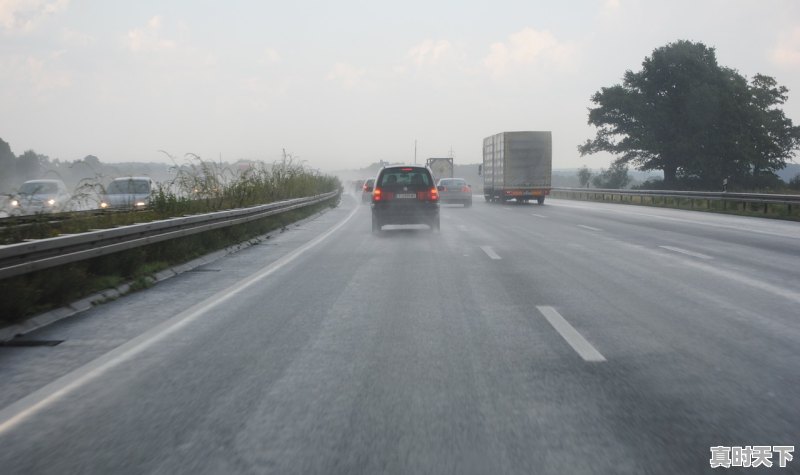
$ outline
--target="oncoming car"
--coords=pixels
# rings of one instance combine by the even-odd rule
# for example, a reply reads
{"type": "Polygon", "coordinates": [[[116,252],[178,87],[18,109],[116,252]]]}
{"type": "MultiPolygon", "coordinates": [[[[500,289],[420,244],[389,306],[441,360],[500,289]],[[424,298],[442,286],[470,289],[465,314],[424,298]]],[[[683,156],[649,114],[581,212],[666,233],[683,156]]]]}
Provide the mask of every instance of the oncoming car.
{"type": "Polygon", "coordinates": [[[438,181],[437,187],[440,197],[440,201],[443,203],[459,203],[466,207],[472,206],[472,190],[469,184],[462,178],[443,178],[438,181]]]}
{"type": "Polygon", "coordinates": [[[152,179],[148,177],[121,177],[113,180],[108,186],[101,202],[100,207],[104,209],[111,208],[143,208],[149,205],[150,197],[154,187],[152,179]]]}
{"type": "Polygon", "coordinates": [[[71,196],[62,180],[54,179],[27,180],[9,202],[10,210],[12,215],[29,214],[47,212],[58,212],[67,210],[71,196]]]}
{"type": "Polygon", "coordinates": [[[383,225],[400,224],[424,224],[429,226],[432,231],[440,229],[439,201],[439,195],[431,173],[426,167],[416,166],[394,166],[384,168],[378,173],[372,195],[372,232],[379,233],[383,225]]]}

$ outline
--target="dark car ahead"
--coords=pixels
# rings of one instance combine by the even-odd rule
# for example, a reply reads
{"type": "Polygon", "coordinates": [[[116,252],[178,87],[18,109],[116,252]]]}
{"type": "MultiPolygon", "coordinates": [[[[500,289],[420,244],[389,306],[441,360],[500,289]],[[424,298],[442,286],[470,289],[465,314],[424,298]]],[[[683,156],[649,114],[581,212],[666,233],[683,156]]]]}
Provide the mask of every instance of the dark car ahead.
{"type": "Polygon", "coordinates": [[[375,179],[371,178],[364,181],[362,188],[362,203],[366,204],[371,201],[372,195],[375,179]]]}
{"type": "Polygon", "coordinates": [[[456,203],[463,204],[464,207],[468,207],[472,206],[472,190],[470,185],[462,178],[443,178],[438,181],[437,187],[440,195],[440,201],[443,203],[456,203]]]}
{"type": "Polygon", "coordinates": [[[424,224],[429,226],[431,231],[440,229],[439,205],[439,194],[434,182],[430,170],[421,166],[393,166],[384,168],[380,171],[376,179],[372,197],[372,232],[379,233],[383,225],[402,224],[424,224]]]}

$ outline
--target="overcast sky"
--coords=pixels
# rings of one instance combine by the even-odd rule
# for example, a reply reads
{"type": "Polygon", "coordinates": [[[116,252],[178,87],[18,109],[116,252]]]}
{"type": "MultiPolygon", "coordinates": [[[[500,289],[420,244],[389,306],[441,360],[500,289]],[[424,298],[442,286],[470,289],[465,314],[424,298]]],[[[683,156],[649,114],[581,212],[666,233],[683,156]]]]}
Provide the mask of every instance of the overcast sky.
{"type": "Polygon", "coordinates": [[[478,163],[484,136],[511,130],[552,130],[554,139],[554,168],[608,166],[610,156],[580,157],[575,147],[594,134],[586,122],[590,96],[600,88],[619,83],[626,69],[636,70],[654,49],[682,38],[715,47],[719,63],[751,78],[756,72],[772,76],[791,90],[785,112],[796,123],[800,122],[800,0],[715,0],[451,1],[336,1],[324,2],[0,0],[0,135],[18,155],[28,149],[62,160],[75,160],[91,153],[106,162],[164,160],[162,149],[178,157],[190,152],[206,158],[277,160],[283,148],[318,169],[358,168],[379,160],[413,161],[416,138],[418,159],[454,154],[456,163],[478,163]]]}

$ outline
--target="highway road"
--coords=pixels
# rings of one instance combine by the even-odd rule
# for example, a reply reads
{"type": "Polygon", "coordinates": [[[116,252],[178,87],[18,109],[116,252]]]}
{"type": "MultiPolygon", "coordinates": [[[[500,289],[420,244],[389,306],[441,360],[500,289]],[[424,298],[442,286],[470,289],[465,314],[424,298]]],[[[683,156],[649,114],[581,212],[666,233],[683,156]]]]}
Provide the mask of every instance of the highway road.
{"type": "MultiPolygon", "coordinates": [[[[406,226],[371,235],[368,208],[347,195],[340,206],[237,253],[25,336],[29,341],[62,341],[55,346],[0,347],[0,471],[4,474],[54,473],[209,473],[412,473],[453,474],[712,473],[710,447],[800,446],[800,223],[623,205],[550,200],[544,205],[489,205],[476,197],[474,207],[442,206],[441,234],[406,226]]],[[[798,459],[775,473],[800,473],[798,459]]]]}

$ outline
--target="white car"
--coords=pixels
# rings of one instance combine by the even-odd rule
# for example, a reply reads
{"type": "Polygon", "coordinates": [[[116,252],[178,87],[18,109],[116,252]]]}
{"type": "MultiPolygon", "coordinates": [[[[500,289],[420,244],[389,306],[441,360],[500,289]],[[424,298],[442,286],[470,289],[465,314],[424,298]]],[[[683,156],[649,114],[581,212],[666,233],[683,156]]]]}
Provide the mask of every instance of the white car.
{"type": "Polygon", "coordinates": [[[154,184],[151,178],[147,177],[121,177],[113,180],[108,186],[100,204],[101,208],[105,209],[110,208],[129,208],[140,209],[148,207],[151,195],[154,190],[154,184]]]}
{"type": "Polygon", "coordinates": [[[71,195],[68,191],[63,181],[54,179],[27,180],[19,189],[17,193],[12,197],[9,203],[10,210],[12,215],[17,215],[50,212],[59,212],[67,210],[71,199],[71,195]]]}

